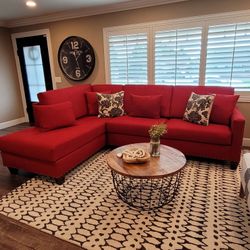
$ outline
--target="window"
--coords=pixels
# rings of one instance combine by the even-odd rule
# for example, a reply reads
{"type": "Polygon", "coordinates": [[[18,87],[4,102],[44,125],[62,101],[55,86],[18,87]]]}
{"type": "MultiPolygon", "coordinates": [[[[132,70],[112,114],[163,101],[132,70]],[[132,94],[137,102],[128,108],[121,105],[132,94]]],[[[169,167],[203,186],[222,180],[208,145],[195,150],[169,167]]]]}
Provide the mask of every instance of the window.
{"type": "Polygon", "coordinates": [[[107,82],[118,84],[141,84],[188,85],[231,86],[237,91],[241,91],[241,97],[250,102],[250,67],[250,10],[237,12],[211,15],[140,24],[108,28],[104,28],[104,39],[105,55],[106,77],[107,82]]]}
{"type": "Polygon", "coordinates": [[[246,89],[250,90],[250,23],[240,23],[238,24],[221,25],[213,26],[209,27],[208,36],[207,51],[206,72],[205,85],[231,86],[237,90],[246,89]]]}
{"type": "Polygon", "coordinates": [[[163,84],[174,85],[178,84],[185,85],[199,85],[199,67],[200,63],[201,43],[201,38],[202,28],[192,28],[190,29],[182,29],[167,31],[160,31],[155,33],[155,84],[163,84]]]}
{"type": "Polygon", "coordinates": [[[109,36],[109,46],[110,68],[110,73],[111,83],[126,84],[133,84],[137,83],[146,84],[148,81],[147,77],[148,59],[147,55],[148,51],[147,44],[147,33],[138,33],[136,34],[109,36]]]}

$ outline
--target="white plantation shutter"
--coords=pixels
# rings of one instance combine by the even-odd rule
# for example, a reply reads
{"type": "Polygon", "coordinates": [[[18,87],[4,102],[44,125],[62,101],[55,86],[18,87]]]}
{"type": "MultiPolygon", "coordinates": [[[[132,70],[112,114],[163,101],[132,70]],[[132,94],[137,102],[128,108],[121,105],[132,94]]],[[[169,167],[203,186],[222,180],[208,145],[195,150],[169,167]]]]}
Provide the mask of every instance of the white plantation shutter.
{"type": "Polygon", "coordinates": [[[173,30],[161,31],[155,33],[155,84],[181,85],[199,85],[199,70],[200,66],[201,46],[201,38],[202,30],[201,26],[196,28],[182,29],[173,30]]]}
{"type": "Polygon", "coordinates": [[[231,86],[238,90],[250,90],[250,23],[240,23],[238,24],[220,25],[214,26],[210,26],[208,32],[207,56],[206,65],[206,72],[205,83],[206,85],[227,86],[231,86]]]}
{"type": "Polygon", "coordinates": [[[147,33],[137,33],[139,34],[116,35],[110,36],[108,41],[109,45],[109,55],[110,75],[111,83],[116,84],[132,84],[136,83],[147,84],[148,80],[148,42],[147,33]]]}
{"type": "Polygon", "coordinates": [[[104,36],[105,72],[107,81],[114,84],[139,84],[190,85],[223,86],[232,86],[237,92],[241,91],[241,100],[250,101],[250,11],[235,13],[219,14],[208,16],[189,18],[168,20],[157,22],[111,27],[104,28],[104,36]]]}

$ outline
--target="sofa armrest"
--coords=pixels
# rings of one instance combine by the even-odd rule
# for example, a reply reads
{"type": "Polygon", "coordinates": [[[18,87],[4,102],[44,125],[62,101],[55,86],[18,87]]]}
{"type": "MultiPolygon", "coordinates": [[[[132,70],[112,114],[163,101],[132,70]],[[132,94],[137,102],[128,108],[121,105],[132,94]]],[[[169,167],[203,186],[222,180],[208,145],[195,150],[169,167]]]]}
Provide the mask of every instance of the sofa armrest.
{"type": "Polygon", "coordinates": [[[237,109],[239,108],[235,108],[233,111],[233,113],[231,118],[231,122],[232,140],[232,151],[235,156],[234,162],[238,162],[240,161],[241,151],[243,139],[245,123],[245,118],[242,113],[237,109]]]}
{"type": "Polygon", "coordinates": [[[233,113],[231,117],[231,126],[232,130],[242,128],[244,133],[245,118],[242,113],[241,113],[237,107],[233,110],[233,113]]]}

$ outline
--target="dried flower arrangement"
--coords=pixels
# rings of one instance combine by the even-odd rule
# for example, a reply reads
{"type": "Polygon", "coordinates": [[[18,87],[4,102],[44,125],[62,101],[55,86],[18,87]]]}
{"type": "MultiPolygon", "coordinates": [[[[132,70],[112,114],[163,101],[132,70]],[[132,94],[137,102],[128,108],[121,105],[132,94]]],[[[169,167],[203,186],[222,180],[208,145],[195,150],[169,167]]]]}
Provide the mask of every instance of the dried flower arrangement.
{"type": "Polygon", "coordinates": [[[160,138],[163,134],[167,133],[167,124],[165,123],[158,123],[160,124],[155,124],[150,127],[149,132],[148,130],[151,139],[155,141],[160,139],[160,138]]]}

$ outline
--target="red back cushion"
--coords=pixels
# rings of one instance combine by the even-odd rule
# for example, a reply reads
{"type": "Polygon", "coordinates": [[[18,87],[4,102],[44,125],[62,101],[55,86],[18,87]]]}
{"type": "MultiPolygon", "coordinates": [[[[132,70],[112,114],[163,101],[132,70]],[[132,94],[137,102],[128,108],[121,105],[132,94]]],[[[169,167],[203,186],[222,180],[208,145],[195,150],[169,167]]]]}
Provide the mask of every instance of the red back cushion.
{"type": "MultiPolygon", "coordinates": [[[[85,93],[86,97],[88,110],[88,114],[91,115],[98,115],[98,104],[97,97],[96,93],[99,93],[97,92],[87,92],[85,93]]],[[[111,91],[102,91],[102,94],[111,94],[111,91]]]]}
{"type": "Polygon", "coordinates": [[[33,106],[35,116],[36,120],[36,124],[41,128],[46,130],[50,130],[62,127],[70,126],[74,124],[75,120],[75,117],[73,109],[72,104],[71,102],[64,102],[62,103],[55,104],[49,105],[37,105],[33,106]]]}
{"type": "Polygon", "coordinates": [[[92,91],[101,93],[105,93],[106,91],[110,91],[110,93],[116,93],[122,91],[123,91],[123,85],[119,85],[115,84],[114,85],[110,84],[94,84],[96,85],[91,85],[91,87],[92,91]]]}
{"type": "Polygon", "coordinates": [[[131,94],[130,97],[131,102],[131,106],[134,108],[129,111],[128,115],[133,116],[139,117],[156,118],[160,118],[161,104],[161,95],[149,96],[143,96],[135,95],[131,94]]]}
{"type": "Polygon", "coordinates": [[[225,124],[228,125],[230,121],[230,119],[236,104],[239,97],[239,95],[226,95],[216,94],[214,102],[210,116],[210,122],[221,124],[225,124]]]}
{"type": "Polygon", "coordinates": [[[91,91],[90,85],[81,85],[54,90],[43,92],[38,94],[39,103],[43,105],[47,105],[54,104],[69,101],[71,102],[73,107],[74,113],[76,118],[78,118],[82,116],[87,115],[87,107],[85,95],[84,93],[88,91],[91,91]]]}
{"type": "Polygon", "coordinates": [[[124,100],[125,111],[126,113],[130,113],[134,108],[132,104],[131,103],[130,96],[131,94],[143,96],[146,96],[161,95],[160,114],[161,117],[169,117],[170,115],[170,108],[172,92],[173,87],[171,86],[150,85],[125,85],[124,88],[125,93],[124,100]]]}
{"type": "Polygon", "coordinates": [[[192,92],[194,92],[197,94],[205,95],[212,94],[218,94],[233,95],[234,93],[234,88],[230,87],[215,87],[195,86],[174,86],[173,90],[173,94],[172,98],[170,115],[173,117],[182,118],[184,114],[187,104],[189,98],[192,92]]]}

